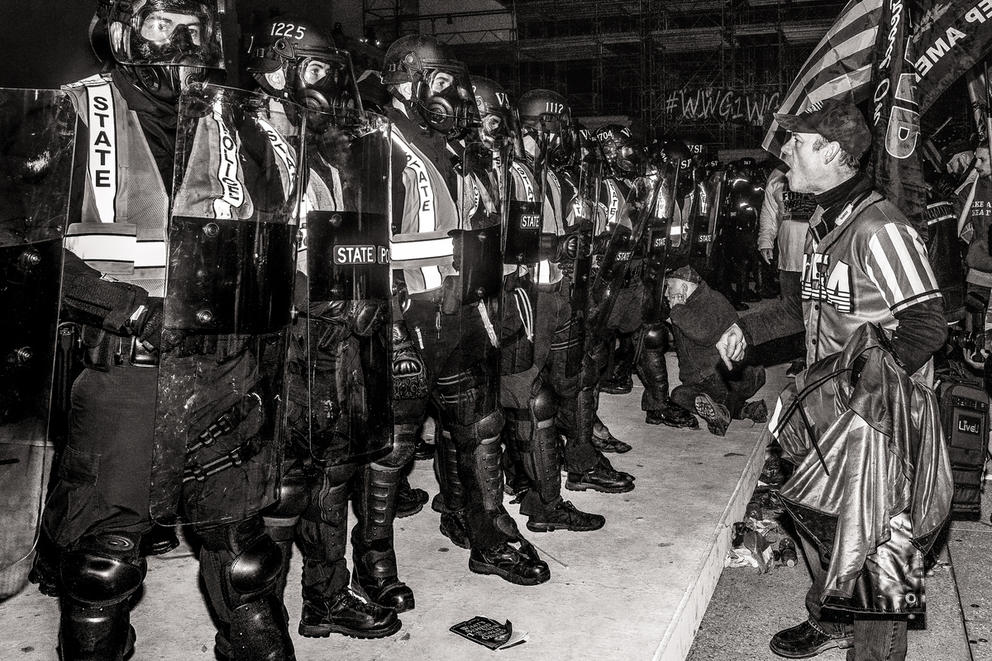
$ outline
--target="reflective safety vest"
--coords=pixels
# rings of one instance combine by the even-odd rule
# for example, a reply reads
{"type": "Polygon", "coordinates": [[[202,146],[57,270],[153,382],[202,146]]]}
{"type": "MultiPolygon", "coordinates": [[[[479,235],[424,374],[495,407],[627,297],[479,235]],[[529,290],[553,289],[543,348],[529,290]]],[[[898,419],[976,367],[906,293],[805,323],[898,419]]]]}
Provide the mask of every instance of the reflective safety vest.
{"type": "Polygon", "coordinates": [[[402,164],[402,183],[404,187],[404,198],[399,230],[392,235],[390,246],[390,259],[394,270],[402,270],[408,293],[420,293],[437,289],[441,286],[444,277],[457,272],[453,265],[453,242],[448,232],[459,227],[459,211],[453,195],[436,165],[394,125],[391,134],[393,142],[405,158],[398,163],[393,159],[397,167],[402,164]]]}
{"type": "MultiPolygon", "coordinates": [[[[175,194],[173,209],[174,215],[223,220],[239,220],[253,218],[261,211],[279,213],[282,219],[292,218],[297,174],[297,159],[295,150],[268,118],[257,116],[248,118],[238,127],[230,126],[225,118],[222,105],[218,103],[211,112],[200,119],[195,131],[185,175],[175,194]],[[264,158],[258,164],[260,180],[267,189],[270,182],[278,181],[280,194],[274,199],[260,200],[266,207],[260,210],[252,194],[242,157],[245,139],[255,139],[270,152],[271,158],[264,158]],[[275,166],[276,173],[269,168],[269,162],[275,166]]],[[[272,190],[266,190],[265,195],[272,195],[272,190]]]]}
{"type": "Polygon", "coordinates": [[[165,237],[168,219],[169,201],[168,194],[138,120],[107,74],[90,77],[65,87],[81,120],[88,128],[85,145],[87,164],[80,221],[70,224],[66,232],[65,247],[98,271],[117,280],[141,286],[153,296],[163,295],[167,259],[165,237]]]}
{"type": "MultiPolygon", "coordinates": [[[[564,202],[561,183],[557,175],[549,169],[547,175],[547,180],[545,202],[545,208],[551,207],[553,213],[544,213],[542,232],[562,236],[564,232],[564,202]]],[[[543,259],[539,262],[536,280],[537,284],[554,284],[562,280],[563,275],[558,265],[547,259],[543,259]]]]}
{"type": "Polygon", "coordinates": [[[307,215],[309,211],[344,211],[343,201],[344,197],[340,173],[336,167],[327,164],[326,168],[323,173],[319,173],[311,167],[305,193],[301,202],[300,216],[298,220],[300,233],[297,254],[297,269],[307,275],[308,246],[307,241],[307,215]]]}
{"type": "Polygon", "coordinates": [[[629,216],[629,209],[626,199],[627,193],[615,179],[603,179],[599,202],[605,212],[605,226],[596,226],[595,236],[609,230],[617,223],[631,229],[631,222],[629,216]]]}

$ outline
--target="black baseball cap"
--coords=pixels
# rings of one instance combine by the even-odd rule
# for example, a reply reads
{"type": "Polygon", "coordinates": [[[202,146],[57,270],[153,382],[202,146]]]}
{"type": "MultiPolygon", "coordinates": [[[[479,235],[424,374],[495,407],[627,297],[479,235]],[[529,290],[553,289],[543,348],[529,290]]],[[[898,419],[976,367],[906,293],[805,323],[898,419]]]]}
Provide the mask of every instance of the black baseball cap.
{"type": "Polygon", "coordinates": [[[779,113],[773,115],[781,127],[793,132],[819,134],[829,141],[837,141],[844,150],[856,158],[860,158],[871,144],[871,134],[863,115],[852,102],[839,99],[827,99],[823,101],[809,106],[800,113],[795,115],[779,113]]]}

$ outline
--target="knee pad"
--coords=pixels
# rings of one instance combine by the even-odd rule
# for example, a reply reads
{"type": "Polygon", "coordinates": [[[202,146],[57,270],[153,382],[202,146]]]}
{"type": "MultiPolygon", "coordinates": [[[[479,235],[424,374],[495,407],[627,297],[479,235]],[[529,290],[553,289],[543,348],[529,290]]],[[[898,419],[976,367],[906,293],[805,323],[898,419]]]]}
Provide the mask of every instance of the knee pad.
{"type": "Polygon", "coordinates": [[[280,574],[282,562],[282,552],[275,542],[267,535],[261,535],[250,542],[235,556],[230,565],[229,573],[231,586],[242,598],[249,598],[264,592],[271,588],[275,583],[280,574]]]}
{"type": "Polygon", "coordinates": [[[664,351],[667,347],[667,329],[661,324],[652,324],[645,327],[643,331],[642,346],[645,351],[664,351]]]}
{"type": "Polygon", "coordinates": [[[476,438],[483,444],[499,443],[501,432],[505,423],[505,419],[502,410],[498,408],[492,411],[491,413],[472,425],[476,438]]]}
{"type": "Polygon", "coordinates": [[[78,602],[93,606],[105,606],[122,602],[140,587],[146,572],[146,561],[140,554],[136,537],[127,534],[104,533],[83,537],[76,548],[63,554],[60,563],[60,574],[66,596],[78,602]]]}
{"type": "Polygon", "coordinates": [[[531,398],[530,403],[530,408],[535,424],[540,425],[549,421],[553,421],[557,411],[557,405],[554,393],[550,387],[540,382],[531,398]]]}
{"type": "Polygon", "coordinates": [[[264,510],[264,517],[267,522],[271,519],[296,519],[305,511],[308,504],[309,494],[306,477],[302,470],[294,468],[286,473],[281,479],[277,497],[277,501],[264,510]]]}
{"type": "Polygon", "coordinates": [[[413,458],[416,445],[416,433],[414,429],[412,433],[407,431],[413,425],[394,425],[393,442],[392,449],[389,454],[375,462],[376,465],[385,469],[392,469],[397,470],[407,465],[413,458]]]}

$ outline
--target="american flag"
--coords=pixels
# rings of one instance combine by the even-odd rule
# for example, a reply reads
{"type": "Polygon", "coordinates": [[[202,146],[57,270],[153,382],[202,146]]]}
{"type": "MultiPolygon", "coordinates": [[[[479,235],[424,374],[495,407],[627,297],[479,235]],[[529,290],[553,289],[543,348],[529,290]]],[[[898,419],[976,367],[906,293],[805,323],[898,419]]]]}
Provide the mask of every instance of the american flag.
{"type": "MultiPolygon", "coordinates": [[[[845,6],[832,26],[803,65],[788,91],[778,113],[797,114],[813,104],[828,98],[848,98],[857,103],[867,98],[871,94],[872,71],[879,18],[882,14],[884,0],[851,0],[845,6]]],[[[787,132],[773,119],[762,145],[764,149],[779,157],[787,132]]]]}

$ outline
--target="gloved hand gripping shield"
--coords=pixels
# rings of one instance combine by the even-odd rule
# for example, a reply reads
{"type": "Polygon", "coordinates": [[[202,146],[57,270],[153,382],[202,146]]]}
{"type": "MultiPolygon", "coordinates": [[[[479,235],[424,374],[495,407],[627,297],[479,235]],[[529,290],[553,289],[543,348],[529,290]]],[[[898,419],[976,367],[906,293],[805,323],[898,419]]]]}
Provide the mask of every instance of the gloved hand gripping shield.
{"type": "Polygon", "coordinates": [[[284,371],[294,283],[300,173],[298,153],[275,124],[270,97],[213,85],[193,85],[180,96],[173,208],[168,230],[168,266],[162,338],[159,344],[160,365],[151,495],[151,514],[158,520],[173,522],[183,501],[182,518],[188,523],[240,519],[266,506],[274,496],[279,474],[280,449],[284,430],[284,371]]]}
{"type": "Polygon", "coordinates": [[[0,573],[31,555],[38,533],[53,451],[49,426],[52,401],[68,384],[55,384],[54,374],[63,256],[62,238],[66,224],[73,162],[75,115],[67,94],[54,90],[0,89],[0,304],[5,313],[0,320],[0,480],[4,494],[0,504],[0,573]]]}
{"type": "Polygon", "coordinates": [[[294,323],[290,354],[290,432],[296,445],[305,445],[318,466],[368,461],[391,451],[393,422],[390,400],[392,390],[389,238],[390,234],[391,139],[389,122],[379,115],[354,111],[315,118],[312,110],[306,124],[324,128],[303,140],[308,183],[304,199],[306,259],[298,266],[306,275],[305,298],[294,323]]]}

